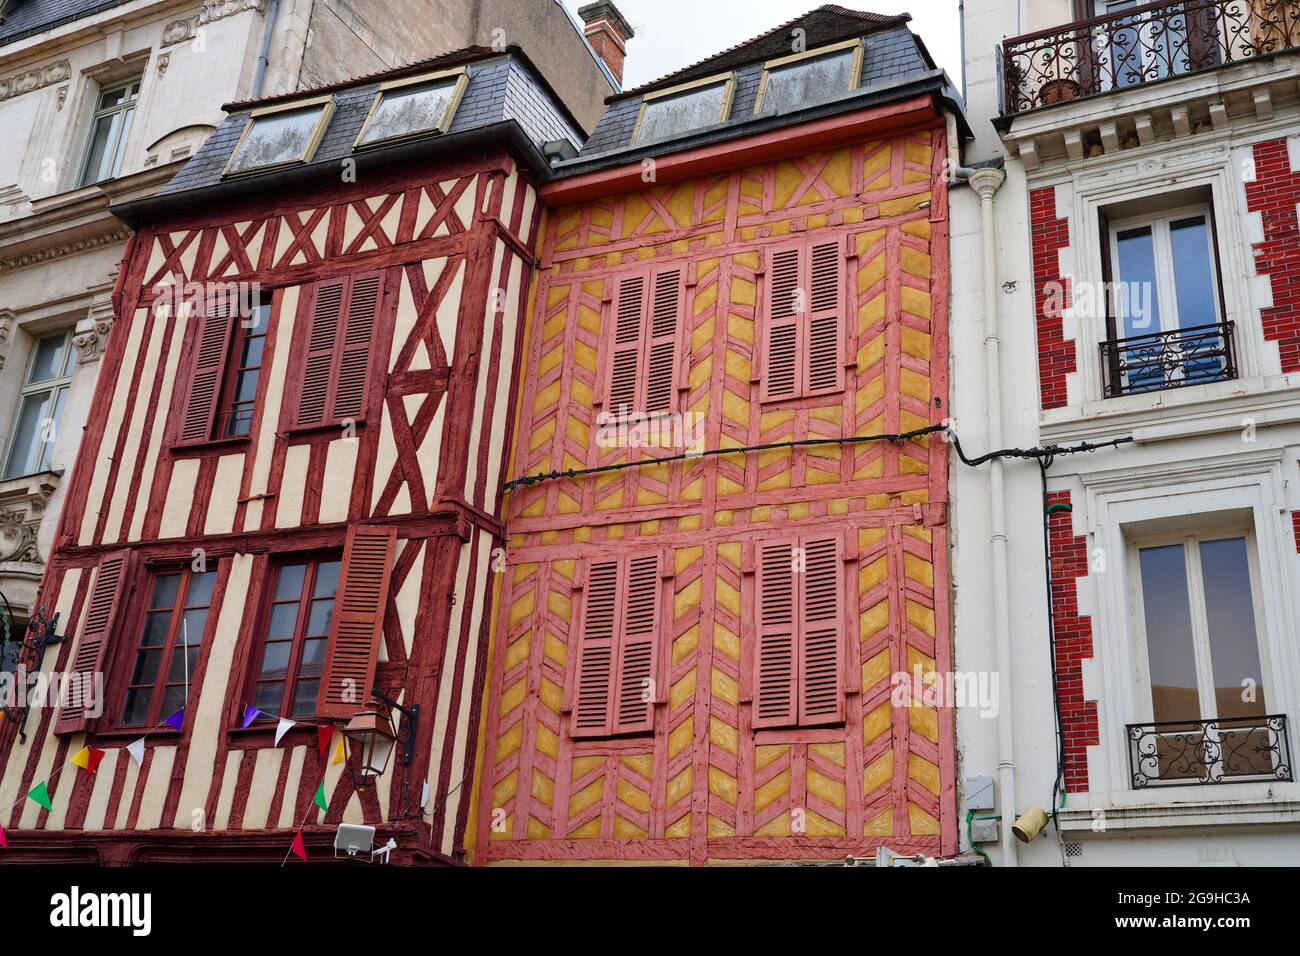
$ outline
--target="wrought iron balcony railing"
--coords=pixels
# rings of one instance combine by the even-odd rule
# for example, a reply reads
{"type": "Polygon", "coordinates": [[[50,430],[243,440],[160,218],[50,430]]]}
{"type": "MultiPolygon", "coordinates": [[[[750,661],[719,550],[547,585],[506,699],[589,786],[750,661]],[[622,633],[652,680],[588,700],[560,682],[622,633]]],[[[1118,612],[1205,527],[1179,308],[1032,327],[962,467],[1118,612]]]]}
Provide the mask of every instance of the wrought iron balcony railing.
{"type": "Polygon", "coordinates": [[[1104,394],[1107,398],[1233,379],[1237,377],[1233,322],[1221,323],[1146,334],[1099,343],[1104,379],[1104,394]]]}
{"type": "Polygon", "coordinates": [[[1197,784],[1293,780],[1287,735],[1287,722],[1284,714],[1257,717],[1233,718],[1128,725],[1130,771],[1134,788],[1197,784]]]}
{"type": "Polygon", "coordinates": [[[1003,115],[1012,115],[1040,107],[1218,67],[1300,47],[1300,0],[1187,0],[1152,3],[1002,42],[1003,115]]]}

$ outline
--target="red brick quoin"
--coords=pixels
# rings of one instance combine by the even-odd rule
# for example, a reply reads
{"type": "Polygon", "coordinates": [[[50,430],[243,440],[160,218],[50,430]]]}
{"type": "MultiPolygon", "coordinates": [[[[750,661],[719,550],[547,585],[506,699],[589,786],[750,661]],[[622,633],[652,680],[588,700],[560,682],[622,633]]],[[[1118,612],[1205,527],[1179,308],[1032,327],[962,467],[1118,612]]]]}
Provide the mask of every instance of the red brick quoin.
{"type": "Polygon", "coordinates": [[[1030,192],[1030,219],[1033,262],[1035,307],[1041,403],[1043,409],[1062,407],[1067,403],[1066,375],[1077,370],[1075,342],[1064,338],[1061,311],[1056,305],[1069,306],[1071,294],[1069,279],[1061,277],[1058,251],[1070,243],[1068,219],[1056,217],[1055,187],[1044,187],[1030,192]],[[1047,288],[1050,283],[1059,283],[1065,292],[1054,294],[1047,288]]]}
{"type": "MultiPolygon", "coordinates": [[[[1088,792],[1088,773],[1086,747],[1099,744],[1096,701],[1085,700],[1083,694],[1082,661],[1093,657],[1092,625],[1090,617],[1078,614],[1077,578],[1086,576],[1089,570],[1086,538],[1073,535],[1071,513],[1059,510],[1049,516],[1049,544],[1052,564],[1051,587],[1055,635],[1055,657],[1060,714],[1064,740],[1064,769],[1066,790],[1070,793],[1088,792]]],[[[1058,503],[1070,503],[1070,491],[1048,493],[1048,506],[1058,503]]]]}
{"type": "Polygon", "coordinates": [[[1254,144],[1255,181],[1245,184],[1248,210],[1261,213],[1264,240],[1253,245],[1257,274],[1270,276],[1274,306],[1261,310],[1261,322],[1266,340],[1278,342],[1282,372],[1300,371],[1300,224],[1297,220],[1297,204],[1300,200],[1300,171],[1292,171],[1289,164],[1287,139],[1281,138],[1254,144]]]}

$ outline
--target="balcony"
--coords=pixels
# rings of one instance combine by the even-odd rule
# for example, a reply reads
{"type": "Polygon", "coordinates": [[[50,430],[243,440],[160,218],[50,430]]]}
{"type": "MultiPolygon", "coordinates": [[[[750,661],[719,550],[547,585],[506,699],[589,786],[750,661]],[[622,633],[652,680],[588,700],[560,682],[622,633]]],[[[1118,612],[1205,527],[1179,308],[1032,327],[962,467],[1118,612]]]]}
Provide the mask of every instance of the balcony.
{"type": "Polygon", "coordinates": [[[1293,780],[1287,735],[1287,722],[1284,714],[1267,716],[1137,724],[1127,726],[1130,773],[1134,789],[1182,785],[1293,780]]]}
{"type": "Polygon", "coordinates": [[[1039,108],[1247,61],[1300,47],[1300,0],[1190,0],[1144,4],[1115,13],[1004,41],[1001,55],[1003,116],[1011,116],[1039,108]]]}
{"type": "Polygon", "coordinates": [[[1226,322],[1134,336],[1100,343],[1105,398],[1165,390],[1237,378],[1233,322],[1226,322]]]}

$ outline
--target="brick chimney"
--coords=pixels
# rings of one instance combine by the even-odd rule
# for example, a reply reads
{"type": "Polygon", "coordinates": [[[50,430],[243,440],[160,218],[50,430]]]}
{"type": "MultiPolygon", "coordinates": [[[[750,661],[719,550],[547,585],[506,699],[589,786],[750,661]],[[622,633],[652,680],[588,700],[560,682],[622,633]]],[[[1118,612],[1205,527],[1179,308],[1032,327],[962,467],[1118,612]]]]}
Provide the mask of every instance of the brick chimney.
{"type": "Polygon", "coordinates": [[[621,88],[627,42],[635,33],[611,0],[599,0],[579,8],[578,14],[584,22],[584,36],[595,52],[605,63],[621,88]]]}

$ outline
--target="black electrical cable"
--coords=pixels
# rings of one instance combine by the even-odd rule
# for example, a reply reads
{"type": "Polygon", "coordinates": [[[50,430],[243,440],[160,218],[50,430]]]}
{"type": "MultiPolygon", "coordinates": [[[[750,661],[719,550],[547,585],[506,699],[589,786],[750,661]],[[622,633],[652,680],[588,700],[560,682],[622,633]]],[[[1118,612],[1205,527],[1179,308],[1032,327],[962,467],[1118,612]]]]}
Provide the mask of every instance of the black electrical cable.
{"type": "Polygon", "coordinates": [[[1050,548],[1050,519],[1047,484],[1047,471],[1054,458],[1039,459],[1041,487],[1045,579],[1049,633],[1049,657],[1051,665],[1053,704],[1056,732],[1056,772],[1052,793],[1052,817],[1054,828],[1059,832],[1057,793],[1062,790],[1064,773],[1064,730],[1061,714],[1056,650],[1057,645],[1052,577],[1052,564],[1050,548]]]}

